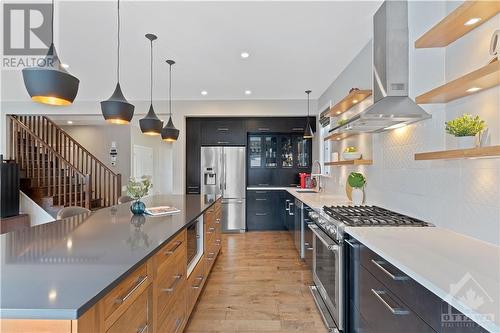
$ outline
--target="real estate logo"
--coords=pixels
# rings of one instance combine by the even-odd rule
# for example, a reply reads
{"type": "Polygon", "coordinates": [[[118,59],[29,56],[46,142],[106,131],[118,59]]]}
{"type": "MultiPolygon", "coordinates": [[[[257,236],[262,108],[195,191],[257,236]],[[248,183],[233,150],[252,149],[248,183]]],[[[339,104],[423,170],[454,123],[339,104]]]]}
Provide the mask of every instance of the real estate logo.
{"type": "Polygon", "coordinates": [[[494,301],[481,285],[476,281],[470,273],[466,273],[457,283],[450,285],[450,292],[448,302],[443,305],[441,317],[442,326],[447,328],[472,327],[477,327],[482,323],[488,321],[493,322],[494,316],[494,310],[495,306],[494,301]],[[450,304],[452,298],[461,302],[469,311],[462,313],[455,309],[450,304]]]}
{"type": "Polygon", "coordinates": [[[51,4],[47,3],[3,3],[3,55],[2,64],[3,68],[21,69],[25,67],[39,65],[44,66],[40,62],[46,54],[51,42],[51,4]]]}

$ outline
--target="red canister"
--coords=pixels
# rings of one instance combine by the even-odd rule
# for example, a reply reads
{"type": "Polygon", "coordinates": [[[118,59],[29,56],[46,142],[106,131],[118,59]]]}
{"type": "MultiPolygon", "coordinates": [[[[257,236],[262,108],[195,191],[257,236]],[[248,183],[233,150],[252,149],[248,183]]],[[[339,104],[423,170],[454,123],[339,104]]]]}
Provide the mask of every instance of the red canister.
{"type": "Polygon", "coordinates": [[[306,189],[306,178],[308,174],[306,173],[299,173],[300,183],[300,188],[304,189],[305,187],[306,189]]]}

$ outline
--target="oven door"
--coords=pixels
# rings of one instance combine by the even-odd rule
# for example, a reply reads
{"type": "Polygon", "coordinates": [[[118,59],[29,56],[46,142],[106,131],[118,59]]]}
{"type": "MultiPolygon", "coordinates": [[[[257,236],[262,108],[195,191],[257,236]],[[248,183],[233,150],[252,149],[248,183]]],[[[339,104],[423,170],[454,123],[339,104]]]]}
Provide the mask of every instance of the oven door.
{"type": "MultiPolygon", "coordinates": [[[[315,224],[308,224],[308,228],[313,232],[313,278],[317,289],[328,311],[335,323],[337,329],[341,331],[343,328],[343,290],[342,267],[342,246],[331,238],[315,224]]],[[[328,326],[330,324],[325,320],[328,326]]]]}

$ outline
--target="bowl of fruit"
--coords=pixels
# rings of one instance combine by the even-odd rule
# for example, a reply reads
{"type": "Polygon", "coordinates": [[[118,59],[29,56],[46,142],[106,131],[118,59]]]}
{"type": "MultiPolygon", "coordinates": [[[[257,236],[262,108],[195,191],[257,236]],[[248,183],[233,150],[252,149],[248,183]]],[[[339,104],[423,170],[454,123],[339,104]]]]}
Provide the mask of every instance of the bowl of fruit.
{"type": "Polygon", "coordinates": [[[357,149],[356,147],[347,147],[344,151],[342,155],[344,160],[355,160],[360,159],[362,155],[361,154],[357,149]]]}

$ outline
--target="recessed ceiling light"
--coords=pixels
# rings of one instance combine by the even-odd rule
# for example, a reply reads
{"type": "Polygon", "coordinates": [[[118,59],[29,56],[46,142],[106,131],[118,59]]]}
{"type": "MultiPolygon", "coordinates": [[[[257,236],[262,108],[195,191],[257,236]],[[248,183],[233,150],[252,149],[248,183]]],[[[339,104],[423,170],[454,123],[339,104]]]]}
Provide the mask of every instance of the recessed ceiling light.
{"type": "Polygon", "coordinates": [[[468,92],[475,92],[480,90],[483,88],[477,87],[473,87],[466,90],[468,92]]]}
{"type": "Polygon", "coordinates": [[[337,111],[336,114],[341,114],[341,111],[337,111]]]}
{"type": "Polygon", "coordinates": [[[359,102],[358,101],[357,99],[356,99],[355,99],[352,101],[354,104],[359,102]]]}
{"type": "Polygon", "coordinates": [[[251,95],[252,93],[252,91],[250,90],[245,90],[245,95],[251,95]]]}
{"type": "Polygon", "coordinates": [[[481,22],[481,18],[473,18],[469,19],[466,23],[465,21],[464,25],[467,26],[473,25],[479,22],[480,20],[481,22]]]}
{"type": "Polygon", "coordinates": [[[247,52],[242,52],[241,54],[241,58],[244,58],[245,59],[249,57],[249,53],[247,52]]]}
{"type": "Polygon", "coordinates": [[[73,121],[69,121],[71,120],[67,121],[67,124],[73,124],[73,121]]]}
{"type": "Polygon", "coordinates": [[[202,92],[201,90],[201,95],[205,96],[209,93],[205,90],[203,90],[202,92]]]}

